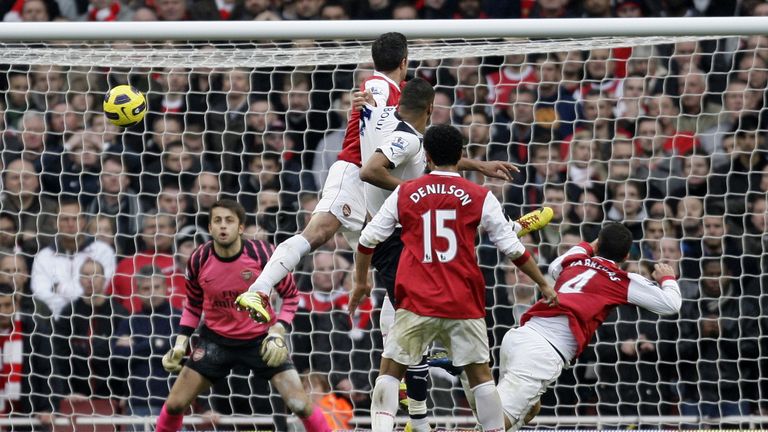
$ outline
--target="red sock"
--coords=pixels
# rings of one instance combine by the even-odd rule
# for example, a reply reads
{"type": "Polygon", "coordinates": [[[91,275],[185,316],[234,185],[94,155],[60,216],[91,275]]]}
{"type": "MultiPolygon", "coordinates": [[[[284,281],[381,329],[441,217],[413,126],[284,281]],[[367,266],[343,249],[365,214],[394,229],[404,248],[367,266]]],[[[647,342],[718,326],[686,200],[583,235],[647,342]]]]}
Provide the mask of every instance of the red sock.
{"type": "Polygon", "coordinates": [[[303,418],[301,420],[307,432],[332,432],[326,421],[322,411],[319,407],[315,406],[312,413],[309,417],[303,418]]]}
{"type": "Polygon", "coordinates": [[[167,406],[163,405],[161,412],[158,418],[156,427],[155,432],[177,432],[181,430],[183,419],[183,414],[174,415],[170,414],[166,411],[166,407],[167,406]]]}

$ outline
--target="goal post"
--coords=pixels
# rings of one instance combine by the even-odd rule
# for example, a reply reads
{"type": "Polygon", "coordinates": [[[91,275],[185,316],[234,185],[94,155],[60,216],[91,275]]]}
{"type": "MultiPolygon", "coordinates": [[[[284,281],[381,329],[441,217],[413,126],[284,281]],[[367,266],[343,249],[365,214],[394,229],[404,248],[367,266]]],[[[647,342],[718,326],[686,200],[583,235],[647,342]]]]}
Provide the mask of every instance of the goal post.
{"type": "MultiPolygon", "coordinates": [[[[680,316],[660,317],[624,306],[610,316],[585,352],[542,397],[542,414],[533,423],[542,427],[672,427],[762,424],[766,419],[756,414],[768,406],[762,371],[768,363],[763,326],[768,314],[761,301],[768,264],[767,194],[768,190],[768,36],[768,17],[634,19],[211,22],[5,23],[0,26],[0,160],[1,164],[0,228],[18,235],[0,234],[0,285],[9,284],[20,297],[21,336],[34,348],[24,368],[22,392],[0,392],[0,409],[12,408],[0,425],[38,422],[31,413],[54,407],[63,422],[92,427],[108,424],[149,424],[172,379],[161,371],[160,359],[169,347],[169,323],[176,323],[183,305],[185,265],[193,248],[209,238],[207,210],[218,196],[236,199],[247,208],[246,237],[278,243],[305,227],[329,168],[341,148],[352,91],[372,72],[371,41],[384,32],[399,31],[409,38],[409,75],[427,79],[437,90],[432,122],[454,124],[464,133],[470,158],[516,162],[522,173],[510,183],[465,174],[493,191],[511,217],[543,205],[554,207],[556,219],[545,230],[523,240],[543,268],[581,238],[593,240],[603,221],[624,221],[636,237],[626,268],[649,277],[652,263],[670,263],[677,269],[685,303],[680,316]],[[101,109],[104,92],[118,84],[130,84],[146,94],[149,112],[142,124],[122,130],[107,124],[101,109]],[[83,221],[74,232],[112,252],[67,261],[69,271],[62,268],[60,208],[73,197],[79,202],[83,221]],[[162,310],[140,287],[148,271],[162,275],[171,308],[162,310]],[[167,321],[145,325],[132,318],[143,312],[167,321]],[[152,340],[140,349],[135,340],[152,340]],[[100,270],[84,265],[97,260],[100,270]]],[[[293,360],[316,401],[337,394],[356,410],[351,426],[371,424],[366,410],[381,353],[380,334],[374,329],[383,292],[377,287],[372,309],[349,319],[343,301],[351,285],[352,251],[340,236],[303,261],[294,274],[301,296],[291,338],[293,360]]],[[[500,340],[537,298],[534,284],[500,257],[487,235],[479,233],[477,252],[487,286],[488,326],[494,364],[498,365],[500,340]]],[[[197,415],[210,407],[224,414],[224,424],[294,424],[266,383],[238,370],[197,402],[197,415]]],[[[457,378],[435,367],[431,370],[430,419],[443,428],[475,426],[457,378]]],[[[203,424],[201,416],[192,416],[187,424],[203,424]]]]}

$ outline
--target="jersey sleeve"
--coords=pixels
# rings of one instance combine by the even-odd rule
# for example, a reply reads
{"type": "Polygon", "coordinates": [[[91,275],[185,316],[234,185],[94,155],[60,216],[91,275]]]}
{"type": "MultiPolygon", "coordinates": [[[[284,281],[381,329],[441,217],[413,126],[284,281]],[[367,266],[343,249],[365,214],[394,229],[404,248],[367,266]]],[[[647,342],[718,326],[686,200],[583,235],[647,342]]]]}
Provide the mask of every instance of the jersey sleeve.
{"type": "Polygon", "coordinates": [[[377,148],[377,151],[382,153],[390,162],[390,169],[396,168],[404,162],[417,155],[421,147],[421,141],[416,135],[409,133],[399,131],[395,131],[390,136],[386,138],[385,142],[377,148]]]}
{"type": "Polygon", "coordinates": [[[666,315],[678,313],[682,304],[682,299],[678,283],[672,278],[663,280],[660,287],[641,275],[634,273],[628,273],[630,281],[628,289],[627,299],[630,303],[644,308],[652,312],[662,315],[666,315]]]}
{"type": "Polygon", "coordinates": [[[584,242],[572,247],[562,255],[556,258],[550,265],[548,271],[550,276],[556,281],[562,270],[562,265],[564,260],[569,257],[574,255],[581,254],[591,256],[593,255],[593,251],[589,243],[584,242]]]}
{"type": "Polygon", "coordinates": [[[496,245],[499,250],[513,260],[523,255],[526,251],[525,247],[520,241],[512,227],[505,217],[498,199],[489,191],[486,196],[483,206],[481,220],[481,225],[489,235],[490,240],[496,245]]]}
{"type": "Polygon", "coordinates": [[[399,220],[398,206],[397,206],[400,188],[399,185],[385,201],[378,213],[374,217],[366,226],[361,233],[359,241],[359,250],[365,251],[372,254],[374,247],[389,237],[393,232],[399,220]]]}
{"type": "Polygon", "coordinates": [[[389,84],[386,80],[382,79],[370,79],[364,83],[364,91],[370,91],[376,103],[376,107],[383,107],[387,106],[387,102],[389,98],[389,93],[390,91],[389,84]]]}
{"type": "Polygon", "coordinates": [[[187,300],[183,309],[180,324],[183,327],[196,329],[200,323],[203,306],[204,292],[198,281],[199,272],[202,264],[203,247],[199,247],[190,257],[188,262],[185,281],[187,300]]]}

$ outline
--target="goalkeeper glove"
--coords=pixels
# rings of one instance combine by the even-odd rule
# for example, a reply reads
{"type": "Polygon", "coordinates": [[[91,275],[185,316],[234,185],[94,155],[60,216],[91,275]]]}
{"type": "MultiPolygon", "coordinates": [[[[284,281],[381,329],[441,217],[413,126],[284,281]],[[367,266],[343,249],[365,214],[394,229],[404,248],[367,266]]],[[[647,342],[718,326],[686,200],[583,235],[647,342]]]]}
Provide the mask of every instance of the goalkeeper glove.
{"type": "Polygon", "coordinates": [[[170,373],[176,373],[180,372],[182,368],[181,361],[187,350],[188,344],[188,336],[183,335],[179,335],[176,339],[175,345],[163,356],[162,361],[163,368],[170,373]]]}
{"type": "Polygon", "coordinates": [[[288,357],[288,349],[284,337],[286,330],[281,323],[277,323],[268,329],[268,333],[262,342],[260,353],[265,364],[269,367],[276,367],[284,363],[288,357]]]}
{"type": "Polygon", "coordinates": [[[268,323],[272,318],[271,307],[269,301],[269,297],[265,294],[261,292],[255,292],[247,291],[236,298],[235,303],[238,310],[243,310],[248,311],[252,319],[260,323],[268,323]]]}

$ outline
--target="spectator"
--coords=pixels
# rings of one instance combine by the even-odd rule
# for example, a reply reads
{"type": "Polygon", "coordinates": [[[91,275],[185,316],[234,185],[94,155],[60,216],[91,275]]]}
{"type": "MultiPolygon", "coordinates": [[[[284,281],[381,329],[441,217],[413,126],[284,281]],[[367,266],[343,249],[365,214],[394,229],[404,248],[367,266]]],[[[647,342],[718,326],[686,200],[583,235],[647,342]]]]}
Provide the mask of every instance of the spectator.
{"type": "Polygon", "coordinates": [[[716,418],[731,415],[745,415],[750,412],[749,401],[757,399],[756,388],[758,370],[756,362],[758,347],[754,335],[759,334],[757,300],[752,296],[760,293],[756,286],[739,284],[740,279],[732,276],[732,271],[721,258],[711,258],[702,261],[702,277],[699,296],[692,299],[685,299],[681,311],[680,330],[677,351],[680,357],[677,365],[681,389],[680,414],[709,418],[716,418]]]}
{"type": "Polygon", "coordinates": [[[170,342],[172,334],[178,334],[181,311],[172,307],[166,296],[166,279],[163,275],[163,270],[153,265],[144,265],[134,274],[135,283],[142,307],[133,313],[129,319],[121,321],[112,340],[112,348],[114,355],[126,360],[128,369],[128,386],[130,390],[130,397],[128,401],[128,414],[142,417],[159,415],[163,404],[168,397],[170,374],[164,370],[161,360],[164,353],[171,348],[170,342]]]}
{"type": "Polygon", "coordinates": [[[719,115],[717,124],[702,132],[698,137],[702,150],[707,154],[711,155],[713,167],[717,169],[723,167],[728,164],[728,157],[725,153],[723,142],[724,138],[738,128],[739,119],[742,115],[745,105],[745,99],[744,94],[747,88],[747,83],[739,80],[733,80],[728,83],[726,90],[722,95],[723,108],[719,115]]]}
{"type": "Polygon", "coordinates": [[[41,178],[42,188],[45,193],[52,194],[58,194],[63,193],[71,195],[78,195],[83,203],[87,206],[95,197],[99,190],[99,173],[100,165],[99,161],[102,150],[101,141],[94,133],[76,132],[64,143],[64,153],[46,153],[42,159],[41,178]]]}
{"type": "Polygon", "coordinates": [[[157,198],[157,210],[158,214],[174,216],[176,227],[183,227],[189,225],[190,216],[186,211],[190,205],[189,195],[182,192],[177,185],[167,184],[162,186],[157,198]]]}
{"type": "Polygon", "coordinates": [[[349,92],[344,92],[333,102],[333,113],[342,121],[337,130],[329,131],[318,144],[316,150],[318,154],[314,159],[312,169],[316,185],[323,185],[330,167],[337,159],[338,154],[341,150],[343,141],[347,126],[347,114],[351,108],[351,96],[349,92]]]}
{"type": "Polygon", "coordinates": [[[419,14],[418,9],[414,6],[412,2],[408,1],[399,1],[393,6],[392,13],[392,19],[399,20],[412,20],[419,19],[419,14]]]}
{"type": "Polygon", "coordinates": [[[125,395],[121,380],[125,378],[124,370],[113,355],[110,345],[120,322],[127,318],[128,312],[117,300],[105,294],[108,280],[101,262],[91,259],[85,259],[77,269],[79,284],[82,288],[81,295],[62,310],[54,323],[53,346],[56,355],[54,358],[57,381],[62,381],[59,385],[65,399],[74,402],[90,397],[105,398],[125,395]]]}
{"type": "Polygon", "coordinates": [[[322,409],[327,423],[332,430],[347,430],[351,429],[351,421],[354,415],[352,404],[346,397],[330,387],[327,376],[323,373],[306,371],[302,376],[302,382],[304,386],[305,392],[309,394],[314,404],[322,409]]]}
{"type": "Polygon", "coordinates": [[[458,0],[456,8],[453,17],[455,19],[480,19],[489,18],[488,14],[482,9],[481,0],[458,0]]]}
{"type": "Polygon", "coordinates": [[[705,75],[702,71],[693,69],[690,72],[678,77],[680,93],[680,116],[677,120],[677,132],[701,133],[711,129],[718,124],[718,115],[721,110],[721,106],[713,102],[707,100],[705,75]]]}
{"type": "Polygon", "coordinates": [[[24,257],[18,254],[14,254],[7,250],[0,250],[0,284],[6,284],[12,287],[18,297],[17,299],[23,310],[36,314],[36,317],[49,321],[51,316],[51,312],[45,304],[33,298],[30,288],[30,276],[29,267],[24,257]]]}
{"type": "Polygon", "coordinates": [[[90,259],[98,262],[103,270],[103,274],[108,280],[113,276],[115,269],[115,254],[113,249],[106,244],[88,237],[85,232],[86,220],[79,202],[62,199],[57,215],[57,232],[54,242],[40,251],[35,258],[32,268],[31,285],[33,295],[49,307],[54,317],[58,317],[65,307],[84,293],[78,273],[84,262],[90,259]]]}
{"type": "Polygon", "coordinates": [[[141,207],[137,195],[130,187],[130,180],[127,175],[120,157],[115,155],[103,157],[101,165],[102,167],[99,179],[100,192],[88,207],[87,213],[110,219],[115,227],[117,254],[121,256],[127,256],[135,253],[136,249],[134,238],[138,231],[138,227],[142,225],[141,207]]]}
{"type": "Polygon", "coordinates": [[[0,352],[4,358],[3,365],[4,372],[0,378],[3,390],[0,400],[0,411],[5,416],[32,416],[41,422],[44,427],[52,426],[54,409],[60,397],[51,386],[48,380],[53,374],[51,362],[52,352],[50,341],[51,330],[49,324],[33,311],[22,307],[19,296],[11,285],[2,283],[0,287],[0,352]]]}
{"type": "Polygon", "coordinates": [[[90,0],[90,4],[86,16],[87,21],[109,22],[118,21],[127,21],[131,20],[132,16],[131,10],[123,5],[120,0],[90,0]]]}
{"type": "Polygon", "coordinates": [[[157,15],[157,19],[163,21],[179,21],[189,19],[189,14],[186,0],[156,0],[154,3],[155,7],[155,11],[157,15]]]}
{"type": "Polygon", "coordinates": [[[48,246],[53,242],[56,227],[55,216],[58,210],[55,201],[40,193],[38,176],[32,163],[23,159],[17,159],[7,165],[3,173],[3,184],[4,190],[0,202],[0,207],[2,211],[14,216],[17,229],[19,245],[24,253],[34,254],[39,250],[48,246]]]}
{"type": "Polygon", "coordinates": [[[567,9],[568,1],[564,0],[538,0],[530,13],[529,18],[568,18],[573,16],[569,10],[567,9]]]}
{"type": "MultiPolygon", "coordinates": [[[[246,115],[249,110],[249,98],[252,90],[251,85],[251,73],[245,68],[236,68],[223,74],[222,91],[226,93],[225,99],[212,106],[207,119],[210,143],[207,148],[208,152],[205,158],[215,169],[221,169],[228,173],[236,173],[242,171],[243,163],[239,156],[245,149],[242,135],[246,128],[246,115]]],[[[230,178],[233,174],[227,174],[226,179],[223,183],[226,190],[236,184],[237,178],[230,178]]]]}
{"type": "Polygon", "coordinates": [[[614,183],[609,186],[611,200],[610,203],[611,207],[606,216],[608,220],[620,221],[632,231],[633,237],[636,241],[644,238],[642,223],[647,217],[647,213],[644,207],[645,192],[643,187],[636,182],[627,182],[625,183],[614,183]]]}
{"type": "Polygon", "coordinates": [[[148,265],[160,269],[160,275],[166,279],[164,286],[168,287],[167,295],[174,307],[181,308],[185,297],[185,285],[182,275],[177,273],[173,254],[175,226],[174,219],[171,215],[158,214],[153,212],[145,215],[139,236],[141,246],[139,248],[140,252],[133,256],[121,260],[116,267],[115,275],[111,282],[111,287],[109,291],[129,312],[141,311],[142,299],[136,295],[137,291],[137,272],[148,265]]]}
{"type": "Polygon", "coordinates": [[[326,0],[322,5],[320,11],[320,18],[324,20],[338,20],[345,21],[350,19],[350,14],[347,6],[345,2],[338,0],[326,0]]]}
{"type": "Polygon", "coordinates": [[[209,172],[202,172],[195,180],[192,191],[192,196],[196,198],[191,204],[190,211],[194,216],[194,224],[205,232],[207,232],[209,221],[209,211],[212,205],[218,200],[218,196],[221,190],[217,174],[209,172]]]}
{"type": "Polygon", "coordinates": [[[43,114],[36,111],[26,111],[20,120],[21,140],[22,147],[21,150],[21,157],[26,160],[35,164],[36,169],[40,169],[41,163],[40,161],[45,149],[44,136],[45,138],[45,123],[43,114]]]}
{"type": "MultiPolygon", "coordinates": [[[[8,83],[8,89],[6,97],[5,123],[11,128],[22,131],[26,129],[21,121],[23,115],[31,109],[29,98],[30,81],[26,71],[22,70],[10,70],[7,77],[8,83]]],[[[33,0],[36,2],[40,0],[33,0]]]]}
{"type": "Polygon", "coordinates": [[[6,250],[10,254],[16,254],[22,252],[17,243],[17,237],[19,232],[18,225],[18,218],[13,214],[5,212],[0,212],[0,250],[6,250]]]}

